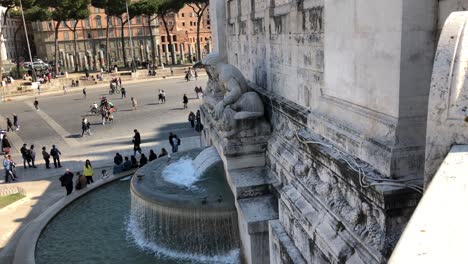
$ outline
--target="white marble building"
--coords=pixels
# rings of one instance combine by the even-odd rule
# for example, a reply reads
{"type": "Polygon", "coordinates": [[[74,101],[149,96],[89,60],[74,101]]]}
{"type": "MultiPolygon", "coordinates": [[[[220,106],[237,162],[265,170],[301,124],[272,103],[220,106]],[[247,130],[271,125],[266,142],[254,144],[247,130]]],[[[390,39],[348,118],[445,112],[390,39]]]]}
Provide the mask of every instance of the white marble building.
{"type": "Polygon", "coordinates": [[[21,58],[25,54],[26,46],[26,40],[24,32],[24,28],[21,19],[7,17],[5,26],[3,24],[6,7],[0,7],[0,20],[1,22],[0,27],[3,32],[4,40],[1,45],[2,57],[3,60],[11,61],[16,59],[17,55],[16,53],[18,52],[21,58]],[[14,37],[16,31],[17,36],[16,43],[14,37]]]}

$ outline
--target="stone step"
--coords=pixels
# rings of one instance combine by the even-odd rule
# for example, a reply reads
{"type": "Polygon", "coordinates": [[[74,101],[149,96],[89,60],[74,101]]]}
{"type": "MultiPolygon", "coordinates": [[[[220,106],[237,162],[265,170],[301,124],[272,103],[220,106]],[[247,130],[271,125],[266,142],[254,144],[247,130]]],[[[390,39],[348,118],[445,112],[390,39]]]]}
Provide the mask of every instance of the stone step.
{"type": "Polygon", "coordinates": [[[231,186],[233,192],[236,199],[242,199],[256,197],[266,195],[271,193],[271,185],[276,184],[277,180],[269,175],[268,170],[264,167],[256,167],[254,168],[249,168],[229,170],[229,174],[230,180],[233,186],[231,186]]]}

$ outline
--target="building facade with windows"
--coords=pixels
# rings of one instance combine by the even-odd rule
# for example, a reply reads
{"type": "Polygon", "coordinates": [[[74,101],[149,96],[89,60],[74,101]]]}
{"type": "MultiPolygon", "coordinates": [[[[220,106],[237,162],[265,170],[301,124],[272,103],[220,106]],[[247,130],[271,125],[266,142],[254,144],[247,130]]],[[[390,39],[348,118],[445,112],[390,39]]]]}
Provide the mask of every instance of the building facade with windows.
{"type": "Polygon", "coordinates": [[[1,24],[0,26],[3,33],[3,41],[0,40],[1,49],[2,55],[2,60],[11,62],[17,59],[22,60],[25,58],[29,59],[27,49],[26,40],[26,36],[24,32],[24,27],[21,19],[19,19],[8,16],[6,20],[6,24],[3,26],[4,17],[6,9],[5,7],[0,7],[0,18],[1,24]]]}
{"type": "MultiPolygon", "coordinates": [[[[201,58],[196,58],[197,32],[197,16],[193,9],[186,4],[178,13],[169,15],[165,17],[173,44],[175,52],[180,60],[181,55],[184,55],[184,60],[187,62],[193,62],[195,56],[195,60],[199,60],[201,58]]],[[[204,13],[200,22],[200,36],[202,57],[211,51],[212,41],[209,8],[207,8],[204,13]]],[[[169,51],[169,57],[170,55],[170,50],[168,36],[161,17],[159,20],[160,28],[159,26],[160,41],[163,54],[169,51]]]]}
{"type": "MultiPolygon", "coordinates": [[[[109,24],[109,53],[110,63],[106,63],[106,37],[107,17],[104,10],[90,6],[91,15],[88,19],[76,21],[70,21],[62,22],[59,26],[58,40],[59,44],[59,60],[61,65],[67,68],[73,68],[76,64],[82,69],[86,68],[95,69],[105,68],[110,64],[124,65],[124,51],[127,62],[132,62],[132,52],[129,37],[129,28],[128,23],[124,25],[122,31],[122,21],[116,17],[110,17],[109,24]],[[77,54],[74,57],[75,47],[75,37],[77,54]],[[124,39],[124,44],[122,47],[122,35],[124,39]]],[[[155,43],[155,51],[157,55],[156,45],[159,44],[159,36],[157,19],[153,19],[149,27],[147,17],[142,17],[138,16],[131,20],[130,25],[132,36],[134,59],[138,62],[144,62],[151,61],[152,56],[151,35],[151,30],[155,43]]],[[[34,38],[36,46],[37,56],[46,61],[54,61],[54,30],[57,22],[53,21],[33,23],[34,38]]],[[[123,19],[125,23],[126,18],[124,14],[123,19]]]]}

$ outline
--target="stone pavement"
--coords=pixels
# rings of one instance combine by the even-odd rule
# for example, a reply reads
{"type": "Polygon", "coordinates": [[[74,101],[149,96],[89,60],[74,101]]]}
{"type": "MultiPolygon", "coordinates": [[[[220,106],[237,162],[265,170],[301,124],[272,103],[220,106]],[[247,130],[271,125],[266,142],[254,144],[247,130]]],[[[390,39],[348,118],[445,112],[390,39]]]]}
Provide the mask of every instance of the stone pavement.
{"type": "MultiPolygon", "coordinates": [[[[181,136],[182,142],[179,151],[200,147],[200,136],[189,127],[187,121],[187,111],[195,111],[198,107],[199,100],[190,100],[189,109],[180,109],[182,94],[192,92],[195,82],[187,83],[176,80],[164,80],[163,83],[151,82],[151,93],[156,92],[159,86],[167,89],[168,97],[168,103],[164,105],[154,105],[154,98],[149,98],[147,84],[143,83],[131,88],[132,93],[140,97],[141,108],[136,111],[128,111],[129,102],[113,99],[119,106],[119,120],[108,127],[99,125],[92,126],[93,136],[82,138],[73,133],[79,131],[75,121],[81,118],[79,113],[72,117],[72,121],[67,120],[67,115],[75,115],[76,111],[67,107],[75,108],[90,104],[81,100],[79,94],[63,96],[41,96],[42,109],[38,112],[33,110],[29,102],[16,101],[0,105],[0,114],[4,117],[13,112],[20,113],[20,118],[23,122],[20,131],[8,133],[13,145],[13,157],[18,165],[17,172],[20,181],[4,186],[18,186],[25,190],[26,197],[0,210],[0,218],[3,222],[0,226],[0,263],[11,263],[17,241],[26,226],[46,209],[66,195],[64,190],[60,185],[58,179],[67,167],[74,172],[81,171],[86,159],[90,159],[95,169],[95,174],[99,179],[102,167],[112,174],[113,157],[117,151],[124,156],[133,155],[133,148],[130,140],[133,135],[132,131],[136,126],[141,134],[143,151],[147,156],[151,148],[158,154],[163,147],[170,151],[167,135],[170,130],[181,136]],[[45,169],[40,150],[40,146],[47,146],[48,151],[53,143],[58,145],[63,154],[62,159],[62,169],[45,169]],[[19,149],[23,142],[36,145],[36,164],[38,168],[22,168],[22,160],[19,154],[19,149]]],[[[90,91],[90,95],[99,96],[100,90],[90,91]]],[[[0,183],[4,178],[3,168],[0,174],[0,183]]]]}

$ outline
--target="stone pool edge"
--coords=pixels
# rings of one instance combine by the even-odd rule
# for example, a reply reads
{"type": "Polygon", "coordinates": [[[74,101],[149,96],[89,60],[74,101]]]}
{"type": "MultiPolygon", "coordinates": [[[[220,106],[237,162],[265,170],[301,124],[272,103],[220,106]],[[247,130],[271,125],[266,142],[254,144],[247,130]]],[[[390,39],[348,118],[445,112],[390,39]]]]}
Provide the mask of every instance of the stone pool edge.
{"type": "Polygon", "coordinates": [[[12,264],[35,264],[35,251],[37,242],[42,231],[51,220],[61,211],[70,204],[79,198],[102,186],[112,182],[132,175],[138,170],[136,168],[128,171],[120,173],[98,181],[84,189],[79,191],[75,191],[71,194],[62,198],[51,206],[45,211],[32,221],[28,225],[19,239],[15,251],[15,252],[12,264]]]}

